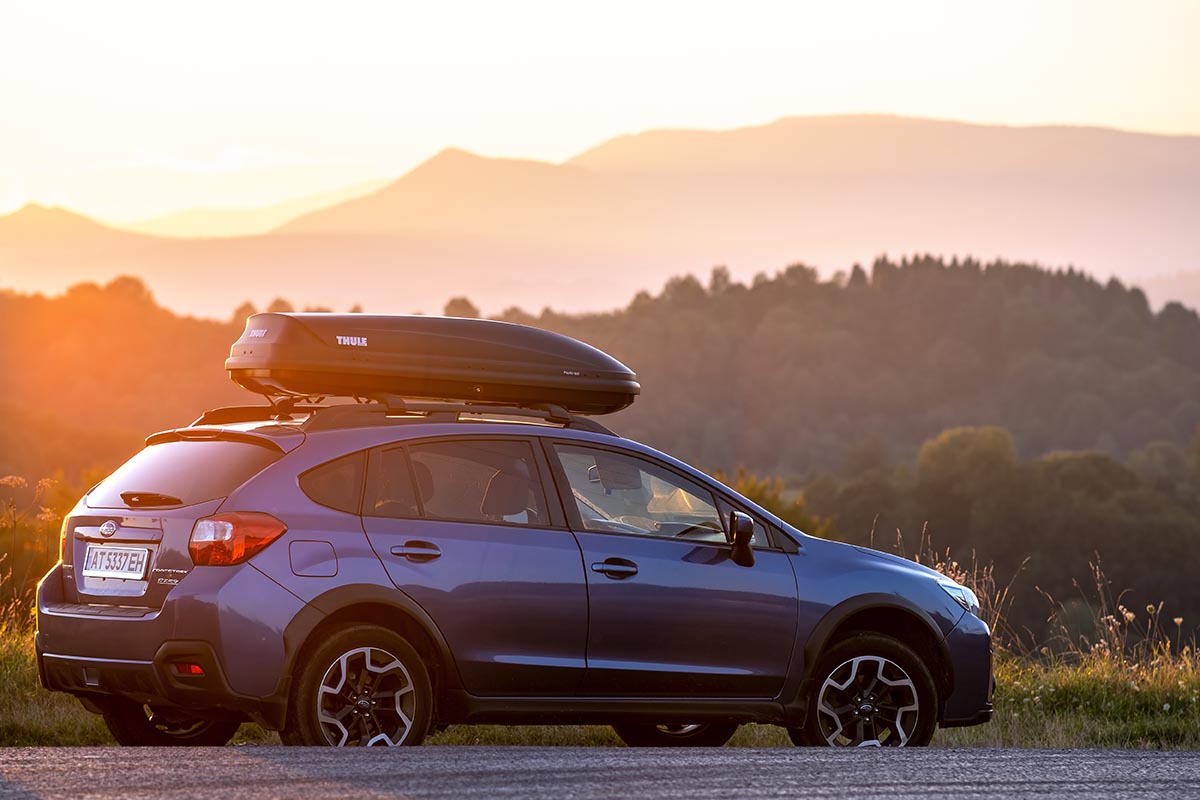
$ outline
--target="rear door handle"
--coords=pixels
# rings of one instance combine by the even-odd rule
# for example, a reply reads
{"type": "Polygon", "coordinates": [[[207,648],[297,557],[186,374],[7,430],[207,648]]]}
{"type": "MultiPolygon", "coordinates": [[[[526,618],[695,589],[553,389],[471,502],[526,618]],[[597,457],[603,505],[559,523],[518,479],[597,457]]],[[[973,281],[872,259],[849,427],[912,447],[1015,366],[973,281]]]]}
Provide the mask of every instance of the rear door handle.
{"type": "Polygon", "coordinates": [[[638,568],[635,563],[626,559],[618,558],[609,558],[602,562],[596,562],[591,564],[592,571],[603,574],[607,577],[614,579],[622,579],[634,576],[638,573],[638,568]]]}
{"type": "Polygon", "coordinates": [[[411,540],[400,546],[395,546],[390,549],[391,554],[405,558],[413,562],[428,562],[441,556],[441,550],[434,544],[429,542],[417,540],[411,540]]]}

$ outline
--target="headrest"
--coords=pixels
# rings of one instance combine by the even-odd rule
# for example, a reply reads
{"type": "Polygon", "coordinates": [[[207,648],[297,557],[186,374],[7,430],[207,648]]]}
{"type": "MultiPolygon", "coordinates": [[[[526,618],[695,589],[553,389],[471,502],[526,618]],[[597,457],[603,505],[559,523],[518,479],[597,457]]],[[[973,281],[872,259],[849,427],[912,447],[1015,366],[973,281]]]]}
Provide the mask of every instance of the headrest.
{"type": "Polygon", "coordinates": [[[481,506],[481,513],[489,517],[501,517],[520,513],[526,509],[529,493],[529,483],[526,478],[512,473],[499,471],[490,479],[481,506]]]}
{"type": "Polygon", "coordinates": [[[629,490],[642,488],[642,477],[641,472],[636,462],[621,456],[613,456],[603,453],[597,453],[595,457],[599,479],[604,489],[609,490],[629,490]]]}

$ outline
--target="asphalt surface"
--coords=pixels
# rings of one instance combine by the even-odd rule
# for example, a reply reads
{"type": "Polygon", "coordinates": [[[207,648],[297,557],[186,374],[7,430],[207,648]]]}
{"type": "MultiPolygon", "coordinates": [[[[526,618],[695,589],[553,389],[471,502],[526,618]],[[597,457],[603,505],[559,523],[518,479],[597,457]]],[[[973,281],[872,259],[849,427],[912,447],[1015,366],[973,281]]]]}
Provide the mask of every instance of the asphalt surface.
{"type": "Polygon", "coordinates": [[[179,798],[202,797],[306,800],[388,798],[634,798],[827,797],[850,798],[1012,798],[1200,798],[1200,753],[1145,751],[1065,751],[952,749],[835,751],[811,749],[686,749],[446,747],[346,750],[246,746],[221,748],[22,748],[0,749],[0,798],[179,798]]]}

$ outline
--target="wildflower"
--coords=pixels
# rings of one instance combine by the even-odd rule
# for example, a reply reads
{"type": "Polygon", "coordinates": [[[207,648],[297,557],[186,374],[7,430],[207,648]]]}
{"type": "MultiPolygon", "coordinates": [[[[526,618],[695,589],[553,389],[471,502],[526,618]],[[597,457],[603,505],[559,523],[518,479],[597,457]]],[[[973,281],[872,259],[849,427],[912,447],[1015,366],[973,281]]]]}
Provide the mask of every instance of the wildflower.
{"type": "Polygon", "coordinates": [[[1147,604],[1146,609],[1147,613],[1153,615],[1155,612],[1155,606],[1152,604],[1147,604]]]}
{"type": "Polygon", "coordinates": [[[1175,623],[1177,627],[1182,625],[1183,621],[1183,618],[1178,616],[1173,619],[1174,625],[1175,623]]]}
{"type": "Polygon", "coordinates": [[[7,475],[9,476],[0,477],[0,486],[4,486],[16,489],[24,489],[27,485],[25,478],[13,475],[7,475]]]}
{"type": "Polygon", "coordinates": [[[1170,703],[1164,703],[1163,706],[1163,711],[1165,712],[1169,712],[1171,707],[1170,703]]]}

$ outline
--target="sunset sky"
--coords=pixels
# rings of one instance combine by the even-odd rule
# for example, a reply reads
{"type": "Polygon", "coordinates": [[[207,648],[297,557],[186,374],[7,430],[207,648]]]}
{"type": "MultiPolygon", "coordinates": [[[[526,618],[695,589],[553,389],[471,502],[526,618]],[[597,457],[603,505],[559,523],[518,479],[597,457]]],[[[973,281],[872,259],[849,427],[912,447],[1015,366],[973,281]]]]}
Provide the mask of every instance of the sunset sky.
{"type": "Polygon", "coordinates": [[[252,2],[5,3],[0,16],[0,214],[32,201],[64,205],[107,220],[137,220],[189,207],[258,205],[400,174],[448,145],[486,154],[559,161],[614,135],[659,127],[730,128],[801,114],[881,112],[1011,124],[1070,123],[1169,133],[1199,133],[1200,2],[955,2],[681,3],[611,2],[586,6],[562,2],[364,3],[311,4],[252,2]]]}

